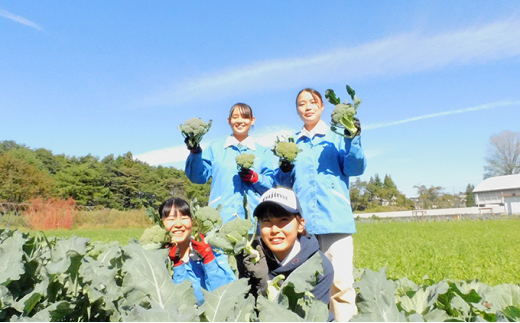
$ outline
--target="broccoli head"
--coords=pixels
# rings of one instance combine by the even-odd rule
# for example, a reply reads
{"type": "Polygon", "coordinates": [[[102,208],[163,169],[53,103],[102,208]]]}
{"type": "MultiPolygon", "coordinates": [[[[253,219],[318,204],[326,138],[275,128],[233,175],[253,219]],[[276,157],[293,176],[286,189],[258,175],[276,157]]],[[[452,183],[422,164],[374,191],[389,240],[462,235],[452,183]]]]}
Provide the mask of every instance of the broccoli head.
{"type": "Polygon", "coordinates": [[[286,162],[292,163],[294,162],[297,156],[301,151],[296,143],[288,141],[278,141],[272,150],[275,155],[280,158],[280,166],[283,161],[288,161],[286,162]]]}
{"type": "Polygon", "coordinates": [[[356,134],[358,130],[354,124],[354,118],[356,111],[354,107],[350,104],[337,104],[331,115],[331,128],[334,127],[335,129],[339,128],[343,128],[349,131],[352,137],[356,134]]]}
{"type": "Polygon", "coordinates": [[[152,244],[161,245],[158,247],[162,247],[166,242],[167,244],[170,240],[170,236],[168,232],[159,225],[155,225],[151,227],[146,229],[140,238],[140,241],[142,245],[152,244]]]}
{"type": "Polygon", "coordinates": [[[205,235],[212,229],[216,227],[220,227],[223,221],[219,211],[210,206],[206,206],[198,209],[194,215],[195,221],[196,221],[197,229],[198,233],[205,235]]]}
{"type": "Polygon", "coordinates": [[[249,220],[245,220],[237,218],[225,223],[221,228],[215,231],[211,231],[206,238],[206,242],[228,254],[233,255],[245,248],[249,237],[248,233],[251,228],[253,228],[253,223],[249,220]],[[237,243],[239,243],[242,248],[237,251],[237,243]]]}
{"type": "Polygon", "coordinates": [[[235,158],[237,163],[237,167],[239,171],[244,171],[250,169],[254,166],[255,155],[253,154],[241,154],[235,158]]]}
{"type": "Polygon", "coordinates": [[[188,140],[190,147],[195,147],[199,144],[203,137],[209,130],[211,126],[212,120],[210,120],[207,124],[199,118],[192,118],[188,120],[182,125],[179,125],[178,127],[182,134],[188,140]]]}
{"type": "Polygon", "coordinates": [[[336,95],[333,90],[329,89],[325,92],[325,96],[331,104],[335,105],[335,109],[333,111],[331,115],[331,130],[336,133],[348,138],[353,138],[356,134],[358,130],[354,123],[354,116],[356,115],[358,107],[362,100],[356,97],[355,92],[348,84],[347,87],[347,92],[351,97],[354,103],[353,105],[345,101],[345,103],[340,103],[340,99],[336,95]],[[338,128],[343,130],[343,132],[337,132],[338,128]]]}

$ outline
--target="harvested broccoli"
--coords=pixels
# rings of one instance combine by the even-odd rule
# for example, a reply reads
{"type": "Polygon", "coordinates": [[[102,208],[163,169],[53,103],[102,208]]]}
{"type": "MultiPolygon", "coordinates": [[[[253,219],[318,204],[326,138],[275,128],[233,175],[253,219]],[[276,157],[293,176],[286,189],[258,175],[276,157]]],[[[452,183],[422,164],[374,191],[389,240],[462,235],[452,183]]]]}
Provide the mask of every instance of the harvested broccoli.
{"type": "Polygon", "coordinates": [[[237,163],[237,167],[239,171],[245,171],[251,169],[254,165],[255,155],[253,154],[241,154],[235,158],[237,163]]]}
{"type": "MultiPolygon", "coordinates": [[[[216,227],[221,227],[223,220],[220,214],[219,210],[209,206],[198,208],[194,215],[195,224],[197,229],[197,233],[205,235],[211,230],[216,227]]],[[[195,238],[199,236],[198,234],[195,234],[195,238]]]]}
{"type": "Polygon", "coordinates": [[[212,120],[210,120],[207,124],[199,118],[192,118],[188,120],[182,125],[179,125],[178,127],[184,137],[187,138],[190,147],[194,147],[198,146],[203,137],[209,130],[211,126],[212,120]]]}
{"type": "Polygon", "coordinates": [[[349,138],[353,138],[358,131],[357,127],[354,124],[354,116],[356,115],[358,107],[362,100],[356,97],[355,92],[348,84],[347,87],[347,92],[351,97],[355,105],[350,104],[345,101],[345,103],[341,103],[339,98],[336,95],[333,90],[329,89],[325,92],[325,97],[331,104],[335,105],[335,109],[333,111],[331,115],[331,130],[336,133],[342,136],[349,138]],[[337,131],[338,128],[345,130],[342,132],[337,131]]]}
{"type": "Polygon", "coordinates": [[[163,247],[165,244],[170,242],[170,235],[168,231],[167,231],[159,225],[155,225],[146,229],[140,238],[141,245],[145,246],[146,245],[150,245],[148,249],[152,249],[159,248],[163,247]]]}
{"type": "Polygon", "coordinates": [[[277,136],[277,140],[274,145],[272,151],[276,156],[280,158],[279,165],[282,165],[283,162],[293,163],[301,150],[295,142],[293,138],[291,137],[288,138],[287,141],[281,141],[277,136]]]}

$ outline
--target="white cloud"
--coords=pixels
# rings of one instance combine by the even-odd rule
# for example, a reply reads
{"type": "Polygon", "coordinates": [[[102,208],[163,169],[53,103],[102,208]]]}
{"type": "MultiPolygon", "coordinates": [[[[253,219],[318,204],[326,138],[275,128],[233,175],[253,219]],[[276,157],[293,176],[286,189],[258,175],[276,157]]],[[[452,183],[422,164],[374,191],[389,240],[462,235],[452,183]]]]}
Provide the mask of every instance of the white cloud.
{"type": "Polygon", "coordinates": [[[21,24],[40,30],[42,30],[42,28],[37,24],[23,17],[15,15],[5,10],[1,9],[0,10],[0,16],[4,17],[5,18],[10,19],[21,24]]]}
{"type": "MultiPolygon", "coordinates": [[[[145,162],[151,165],[160,165],[184,162],[188,156],[189,153],[185,145],[179,146],[166,148],[148,152],[134,156],[135,159],[145,162]]],[[[295,129],[290,129],[286,127],[270,126],[256,130],[254,135],[252,136],[256,142],[268,149],[274,144],[277,136],[283,136],[287,137],[292,135],[295,133],[295,129]]],[[[201,147],[205,149],[212,140],[205,140],[201,143],[201,147]]]]}
{"type": "Polygon", "coordinates": [[[495,108],[511,106],[520,105],[520,101],[500,101],[477,106],[468,108],[455,110],[447,111],[431,114],[409,118],[401,120],[383,123],[372,124],[364,125],[363,130],[375,129],[380,128],[387,127],[420,120],[442,116],[457,114],[495,108]]]}
{"type": "Polygon", "coordinates": [[[416,33],[403,34],[375,41],[351,48],[342,49],[310,57],[297,57],[261,62],[247,66],[235,67],[191,80],[183,80],[171,86],[168,90],[145,99],[141,104],[148,105],[179,105],[195,99],[200,100],[200,93],[204,91],[206,98],[225,97],[253,91],[291,88],[305,85],[311,78],[314,83],[322,81],[332,82],[341,81],[348,75],[350,79],[382,75],[397,75],[441,68],[451,65],[459,65],[480,63],[508,58],[520,55],[520,21],[513,19],[436,35],[424,35],[416,33]]]}

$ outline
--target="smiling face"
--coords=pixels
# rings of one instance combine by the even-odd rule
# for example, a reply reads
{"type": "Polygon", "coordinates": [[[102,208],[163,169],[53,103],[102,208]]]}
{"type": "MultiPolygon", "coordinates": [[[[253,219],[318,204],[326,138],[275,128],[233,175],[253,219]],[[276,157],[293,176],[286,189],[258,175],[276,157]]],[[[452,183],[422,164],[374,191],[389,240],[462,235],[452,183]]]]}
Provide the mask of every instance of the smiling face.
{"type": "Polygon", "coordinates": [[[168,216],[162,219],[163,222],[167,231],[171,232],[173,235],[172,240],[178,244],[181,244],[189,242],[192,229],[192,220],[190,216],[183,213],[173,206],[168,216]]]}
{"type": "Polygon", "coordinates": [[[250,128],[254,125],[255,121],[255,117],[252,116],[252,112],[248,109],[242,106],[234,106],[232,110],[228,119],[228,124],[232,127],[233,134],[237,140],[241,141],[247,138],[250,128]]]}
{"type": "Polygon", "coordinates": [[[295,242],[299,234],[303,233],[305,226],[305,220],[302,218],[289,213],[280,217],[271,216],[260,219],[260,230],[262,239],[267,246],[276,256],[282,262],[288,255],[292,249],[295,242]]]}
{"type": "Polygon", "coordinates": [[[317,125],[321,118],[321,115],[324,109],[324,105],[321,99],[316,95],[304,90],[298,96],[296,100],[297,110],[298,114],[304,123],[305,128],[310,131],[317,125]]]}

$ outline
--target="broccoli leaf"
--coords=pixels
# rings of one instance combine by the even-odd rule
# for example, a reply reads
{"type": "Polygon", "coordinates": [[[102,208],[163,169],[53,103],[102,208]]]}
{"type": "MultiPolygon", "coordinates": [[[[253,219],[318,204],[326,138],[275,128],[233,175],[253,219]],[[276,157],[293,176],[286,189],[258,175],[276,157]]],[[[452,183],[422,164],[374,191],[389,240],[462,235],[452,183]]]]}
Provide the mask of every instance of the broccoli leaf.
{"type": "MultiPolygon", "coordinates": [[[[227,321],[232,317],[236,317],[235,311],[241,310],[240,309],[239,305],[244,305],[243,301],[247,292],[249,291],[250,287],[247,279],[241,279],[224,285],[210,292],[203,289],[205,303],[200,307],[209,322],[223,322],[227,321]]],[[[246,312],[252,314],[253,308],[250,307],[246,312]]],[[[246,317],[246,313],[243,313],[242,317],[246,317]]],[[[248,304],[251,305],[250,301],[248,304]]]]}
{"type": "Polygon", "coordinates": [[[336,105],[341,103],[340,99],[336,96],[335,92],[331,89],[329,89],[325,91],[325,97],[331,104],[336,105]]]}

